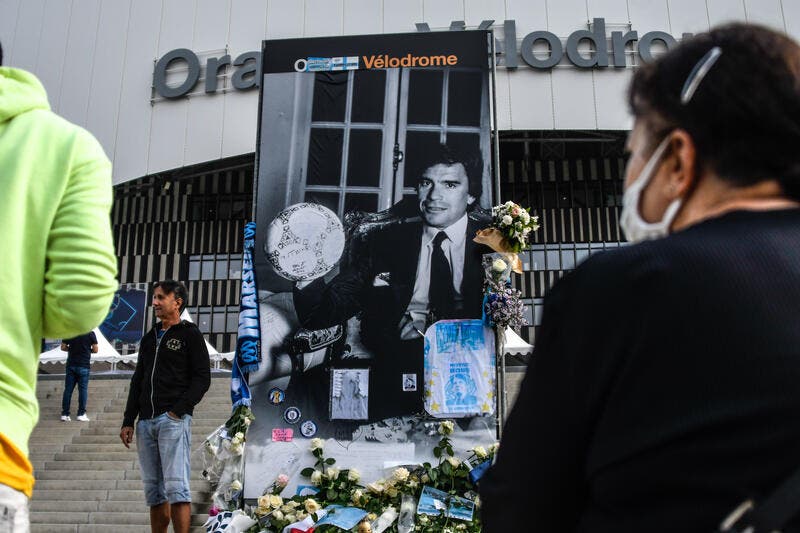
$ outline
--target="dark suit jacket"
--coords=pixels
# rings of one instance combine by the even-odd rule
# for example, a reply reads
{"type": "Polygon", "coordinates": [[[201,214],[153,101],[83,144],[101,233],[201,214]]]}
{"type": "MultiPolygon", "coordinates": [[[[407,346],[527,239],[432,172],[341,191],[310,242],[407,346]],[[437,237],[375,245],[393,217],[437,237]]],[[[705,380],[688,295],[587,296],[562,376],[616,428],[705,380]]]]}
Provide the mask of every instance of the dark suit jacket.
{"type": "MultiPolygon", "coordinates": [[[[320,278],[302,290],[294,289],[294,300],[298,316],[303,326],[309,329],[319,329],[345,322],[362,310],[361,335],[365,346],[373,351],[384,348],[388,342],[399,341],[398,326],[413,294],[423,229],[422,221],[398,224],[373,232],[353,265],[343,269],[327,286],[320,278]],[[386,285],[375,281],[380,273],[385,279],[386,285]]],[[[493,252],[488,247],[474,243],[471,238],[484,226],[470,219],[467,226],[461,291],[463,306],[463,318],[478,318],[482,317],[483,281],[484,275],[481,260],[483,254],[493,252]]]]}

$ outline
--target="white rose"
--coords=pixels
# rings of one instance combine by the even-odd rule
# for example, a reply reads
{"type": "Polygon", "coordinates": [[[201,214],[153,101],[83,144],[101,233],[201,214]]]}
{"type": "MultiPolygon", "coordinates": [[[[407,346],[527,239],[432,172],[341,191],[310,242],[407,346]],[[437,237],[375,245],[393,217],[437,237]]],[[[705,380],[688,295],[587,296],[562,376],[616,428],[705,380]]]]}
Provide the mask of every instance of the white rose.
{"type": "Polygon", "coordinates": [[[241,439],[237,437],[233,437],[230,442],[230,447],[236,446],[237,445],[241,443],[242,441],[241,439]]]}
{"type": "Polygon", "coordinates": [[[313,451],[324,448],[324,441],[320,438],[313,438],[310,443],[310,450],[313,451]]]}
{"type": "Polygon", "coordinates": [[[486,458],[488,454],[487,453],[487,452],[483,446],[477,446],[473,450],[476,456],[480,459],[486,458]]]}
{"type": "Polygon", "coordinates": [[[396,469],[395,469],[392,475],[395,481],[400,482],[405,482],[409,475],[408,469],[401,467],[396,469]]]}
{"type": "Polygon", "coordinates": [[[309,498],[303,502],[306,512],[310,513],[314,513],[318,512],[321,508],[319,504],[313,499],[309,498]]]}
{"type": "Polygon", "coordinates": [[[230,488],[234,491],[240,491],[242,488],[241,482],[237,479],[238,480],[233,480],[230,485],[230,488]]]}
{"type": "Polygon", "coordinates": [[[439,434],[446,436],[452,434],[454,429],[454,425],[452,421],[447,420],[440,423],[438,430],[439,434]]]}
{"type": "Polygon", "coordinates": [[[284,516],[284,518],[285,520],[291,523],[297,522],[296,521],[296,515],[292,513],[289,513],[284,516]]]}
{"type": "Polygon", "coordinates": [[[237,432],[234,437],[235,438],[241,441],[243,440],[245,436],[243,432],[237,432]]]}
{"type": "Polygon", "coordinates": [[[321,484],[322,478],[322,472],[318,470],[315,470],[312,474],[310,479],[312,484],[317,485],[317,486],[321,484]]]}
{"type": "Polygon", "coordinates": [[[509,215],[504,215],[501,220],[501,224],[508,226],[512,224],[513,222],[513,220],[511,216],[509,215]]]}
{"type": "Polygon", "coordinates": [[[243,421],[245,425],[249,427],[252,421],[252,419],[245,417],[243,421]]]}
{"type": "Polygon", "coordinates": [[[524,223],[527,224],[530,222],[530,218],[531,218],[529,214],[526,210],[523,210],[521,213],[521,217],[524,223]]]}
{"type": "Polygon", "coordinates": [[[332,466],[327,469],[327,474],[329,479],[334,480],[338,478],[340,471],[340,469],[332,466]]]}
{"type": "Polygon", "coordinates": [[[494,443],[489,446],[488,451],[493,454],[497,452],[499,448],[499,443],[494,443]]]}
{"type": "Polygon", "coordinates": [[[453,468],[457,468],[460,464],[460,460],[454,457],[447,457],[446,461],[447,460],[453,468]]]}
{"type": "Polygon", "coordinates": [[[269,506],[270,499],[269,495],[262,495],[262,496],[258,498],[258,507],[261,509],[265,509],[269,508],[270,504],[269,506]]]}
{"type": "Polygon", "coordinates": [[[501,273],[505,271],[507,267],[507,263],[503,260],[501,259],[497,259],[493,261],[492,265],[492,269],[496,272],[501,273]]]}
{"type": "Polygon", "coordinates": [[[280,508],[283,504],[283,502],[282,498],[278,495],[269,495],[269,506],[273,508],[273,509],[277,509],[280,508]]]}
{"type": "Polygon", "coordinates": [[[360,479],[360,473],[357,469],[353,468],[350,468],[348,472],[348,480],[357,483],[360,479]]]}
{"type": "Polygon", "coordinates": [[[380,494],[383,490],[383,486],[381,482],[377,481],[378,482],[374,482],[367,485],[367,489],[372,492],[376,494],[380,494]]]}
{"type": "Polygon", "coordinates": [[[351,500],[352,498],[353,503],[358,504],[362,497],[363,497],[363,491],[359,489],[355,489],[351,495],[351,500]]]}
{"type": "Polygon", "coordinates": [[[272,517],[279,521],[284,519],[284,515],[280,510],[276,510],[272,512],[272,517]]]}
{"type": "Polygon", "coordinates": [[[243,447],[242,443],[234,443],[230,448],[231,453],[235,455],[241,455],[243,452],[243,447]]]}
{"type": "Polygon", "coordinates": [[[386,489],[386,493],[390,498],[394,498],[398,496],[399,492],[396,488],[392,486],[386,489]]]}

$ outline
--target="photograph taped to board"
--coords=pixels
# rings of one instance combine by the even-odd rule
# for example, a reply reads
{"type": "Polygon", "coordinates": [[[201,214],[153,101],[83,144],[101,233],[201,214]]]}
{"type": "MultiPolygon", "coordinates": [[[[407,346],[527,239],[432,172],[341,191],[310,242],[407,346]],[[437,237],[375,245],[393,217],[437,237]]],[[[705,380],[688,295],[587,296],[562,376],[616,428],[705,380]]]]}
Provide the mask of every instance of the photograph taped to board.
{"type": "Polygon", "coordinates": [[[369,392],[369,369],[331,369],[330,403],[330,420],[368,420],[369,392]]]}

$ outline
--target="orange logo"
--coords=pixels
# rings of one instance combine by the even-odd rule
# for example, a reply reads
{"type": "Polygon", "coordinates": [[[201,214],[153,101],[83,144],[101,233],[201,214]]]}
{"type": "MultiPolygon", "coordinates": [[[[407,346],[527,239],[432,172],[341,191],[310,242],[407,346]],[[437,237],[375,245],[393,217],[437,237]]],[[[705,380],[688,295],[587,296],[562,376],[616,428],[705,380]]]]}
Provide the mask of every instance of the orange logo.
{"type": "Polygon", "coordinates": [[[363,63],[367,69],[378,68],[418,67],[452,66],[458,64],[458,56],[452,54],[448,55],[414,56],[410,53],[401,57],[391,57],[388,55],[382,55],[362,56],[363,63]]]}

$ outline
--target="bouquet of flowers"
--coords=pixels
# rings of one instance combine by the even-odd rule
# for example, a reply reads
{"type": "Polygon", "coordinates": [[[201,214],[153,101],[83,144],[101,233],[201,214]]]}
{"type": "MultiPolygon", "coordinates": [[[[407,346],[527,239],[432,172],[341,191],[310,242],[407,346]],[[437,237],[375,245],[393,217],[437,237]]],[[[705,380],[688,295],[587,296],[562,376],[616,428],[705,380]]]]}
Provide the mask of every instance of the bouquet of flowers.
{"type": "Polygon", "coordinates": [[[509,201],[492,208],[493,227],[499,230],[503,237],[504,243],[508,251],[515,253],[519,252],[529,244],[529,237],[530,233],[537,230],[539,226],[537,216],[532,216],[529,214],[530,208],[523,208],[513,202],[509,201]]]}
{"type": "Polygon", "coordinates": [[[484,291],[485,296],[483,313],[490,327],[496,327],[499,331],[503,331],[507,328],[517,329],[522,326],[527,325],[524,315],[524,305],[520,298],[521,292],[511,287],[510,278],[511,267],[504,259],[502,254],[497,253],[484,255],[484,268],[486,273],[484,291]]]}
{"type": "MultiPolygon", "coordinates": [[[[529,215],[530,208],[523,208],[513,202],[509,201],[492,208],[492,222],[490,227],[478,231],[474,241],[488,246],[497,252],[509,254],[517,254],[529,244],[530,234],[539,228],[538,217],[529,215]]],[[[518,273],[522,272],[520,260],[515,256],[509,256],[508,258],[513,270],[518,273]]]]}

